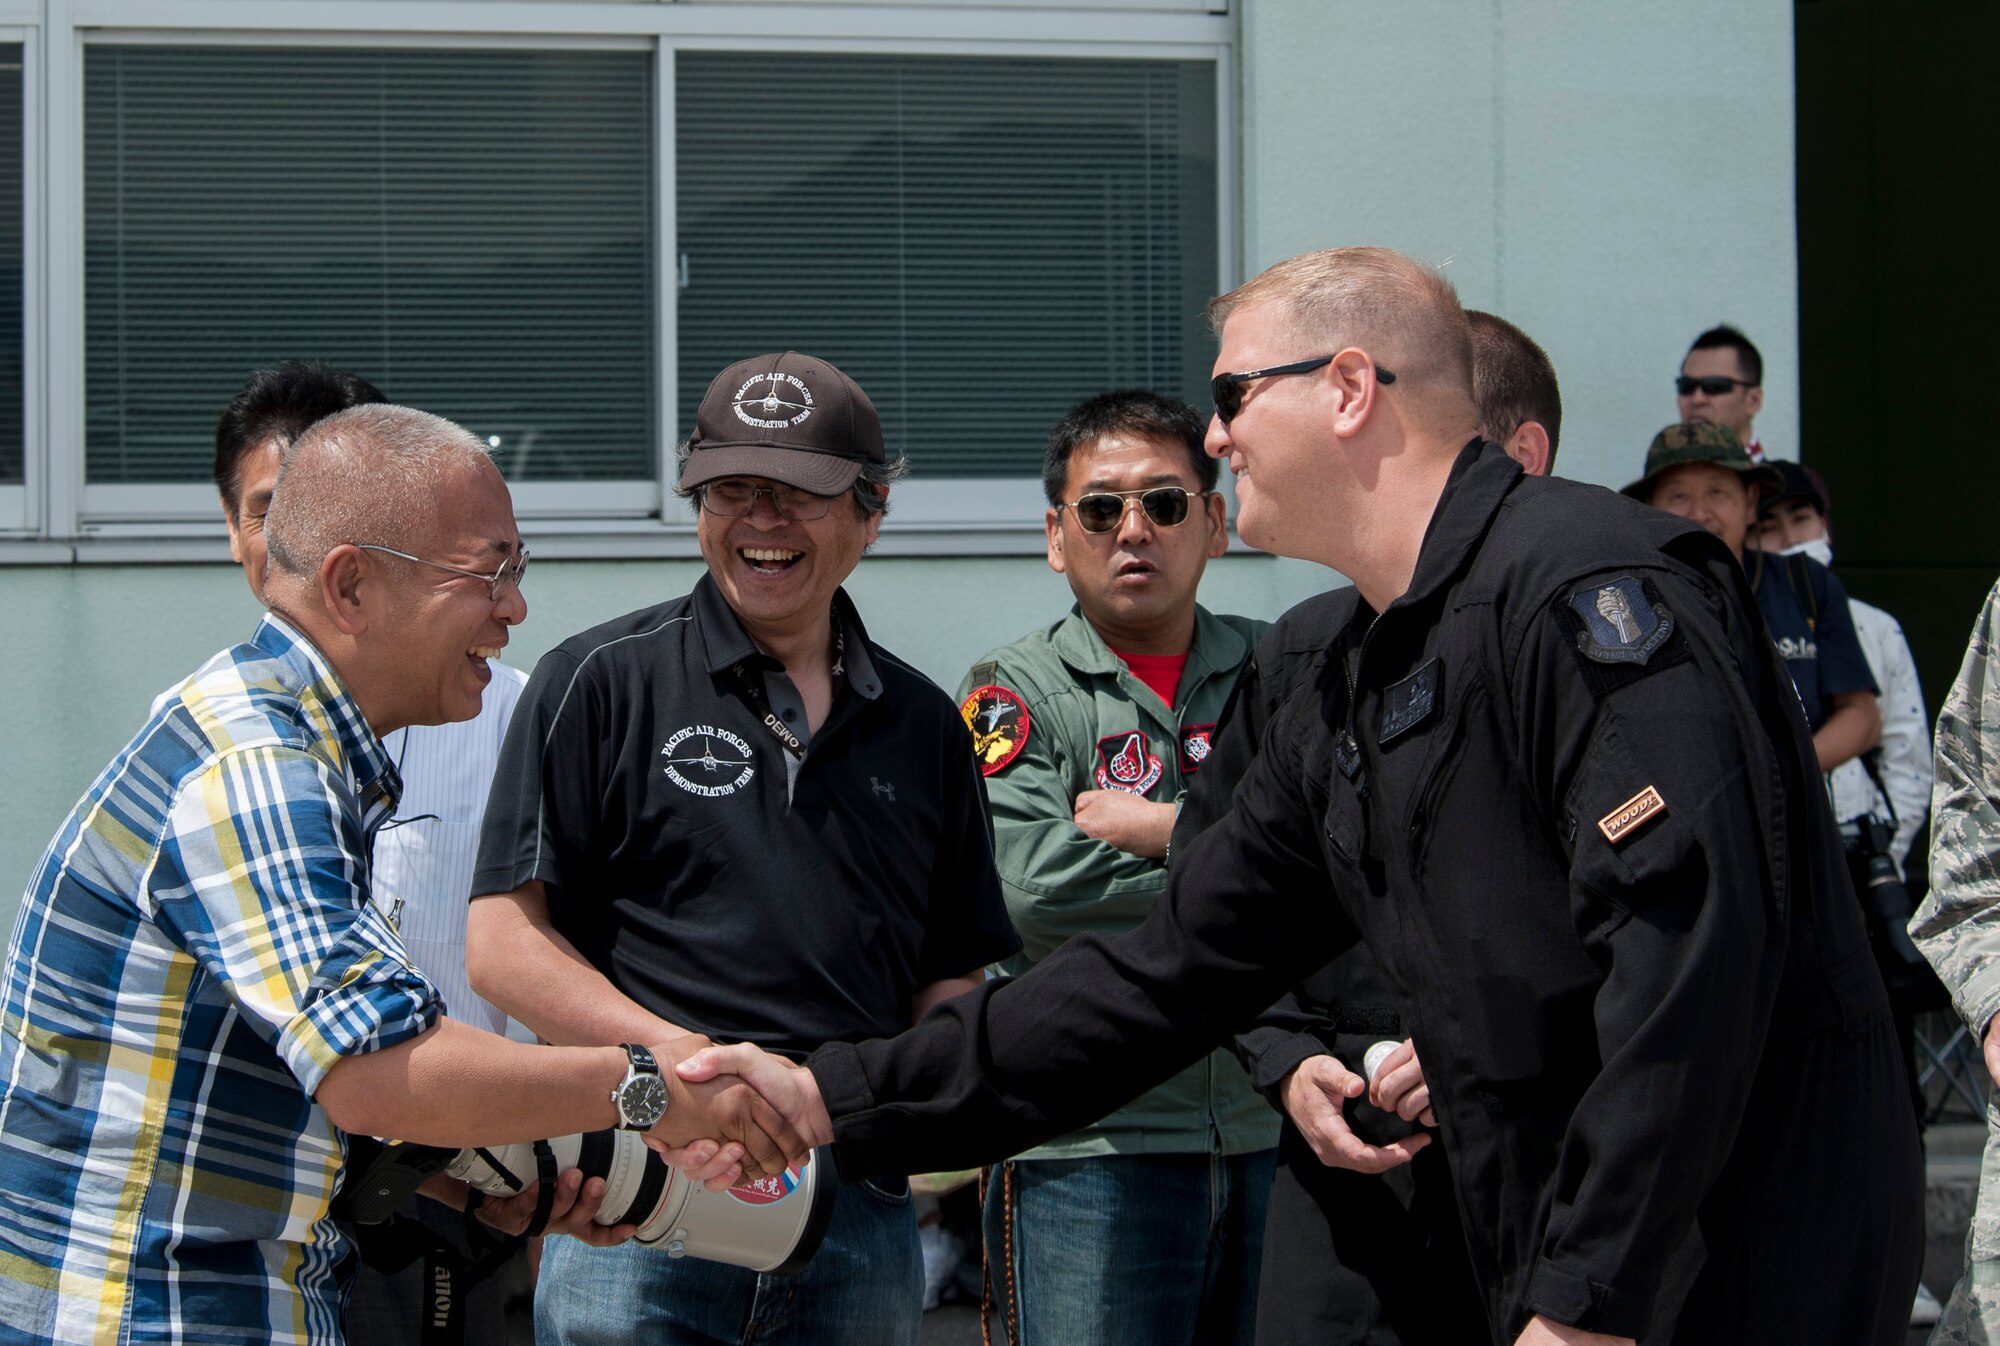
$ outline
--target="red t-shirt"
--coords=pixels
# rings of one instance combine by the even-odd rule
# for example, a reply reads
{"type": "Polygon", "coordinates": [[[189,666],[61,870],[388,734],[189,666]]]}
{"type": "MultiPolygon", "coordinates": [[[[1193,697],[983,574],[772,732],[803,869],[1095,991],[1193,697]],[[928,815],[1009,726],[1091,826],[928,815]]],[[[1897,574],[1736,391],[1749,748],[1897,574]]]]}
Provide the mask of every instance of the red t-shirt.
{"type": "Polygon", "coordinates": [[[1168,707],[1175,706],[1175,695],[1188,657],[1186,652],[1169,656],[1130,654],[1114,650],[1118,657],[1124,661],[1133,676],[1153,690],[1168,707]]]}

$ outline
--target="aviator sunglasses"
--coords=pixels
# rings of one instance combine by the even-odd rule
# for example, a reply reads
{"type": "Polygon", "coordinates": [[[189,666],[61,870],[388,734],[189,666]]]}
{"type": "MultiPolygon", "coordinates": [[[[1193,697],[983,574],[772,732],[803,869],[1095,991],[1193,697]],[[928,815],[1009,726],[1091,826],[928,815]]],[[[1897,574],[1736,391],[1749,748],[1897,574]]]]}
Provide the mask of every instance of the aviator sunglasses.
{"type": "Polygon", "coordinates": [[[1080,527],[1087,533],[1101,534],[1111,532],[1121,524],[1129,501],[1136,501],[1150,521],[1159,526],[1170,527],[1181,524],[1189,516],[1191,495],[1207,497],[1212,491],[1190,492],[1179,485],[1121,492],[1097,492],[1086,494],[1064,506],[1072,510],[1080,527]]]}
{"type": "MultiPolygon", "coordinates": [[[[1310,372],[1330,364],[1337,357],[1328,355],[1291,363],[1243,372],[1217,374],[1211,380],[1210,389],[1216,416],[1222,423],[1228,424],[1240,410],[1244,395],[1244,385],[1253,380],[1310,372]]],[[[1376,380],[1383,385],[1395,383],[1395,376],[1389,369],[1376,365],[1376,380]]]]}
{"type": "Polygon", "coordinates": [[[1698,377],[1682,375],[1675,378],[1675,386],[1680,396],[1691,396],[1697,389],[1711,397],[1718,397],[1726,394],[1736,388],[1753,388],[1759,385],[1751,381],[1721,376],[1702,376],[1698,377]]]}

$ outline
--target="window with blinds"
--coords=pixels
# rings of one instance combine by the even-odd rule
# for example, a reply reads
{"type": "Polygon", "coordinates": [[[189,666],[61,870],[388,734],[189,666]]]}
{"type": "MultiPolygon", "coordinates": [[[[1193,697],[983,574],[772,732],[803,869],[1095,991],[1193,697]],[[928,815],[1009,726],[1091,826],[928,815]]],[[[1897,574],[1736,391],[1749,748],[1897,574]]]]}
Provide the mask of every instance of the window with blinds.
{"type": "Polygon", "coordinates": [[[1092,393],[1137,385],[1202,401],[1212,352],[1202,308],[1217,285],[1215,70],[1209,61],[943,57],[682,50],[675,61],[679,405],[685,424],[713,374],[742,356],[791,346],[835,361],[872,395],[889,440],[923,477],[1036,476],[1048,430],[1073,403],[1092,393]]]}
{"type": "Polygon", "coordinates": [[[644,51],[146,46],[109,44],[85,48],[87,481],[106,484],[204,481],[209,474],[215,418],[252,368],[286,358],[316,358],[363,375],[400,401],[447,416],[494,441],[499,462],[514,480],[647,480],[656,474],[655,172],[652,55],[644,51]]]}
{"type": "Polygon", "coordinates": [[[23,49],[21,43],[0,43],[0,484],[18,485],[24,481],[23,265],[23,49]]]}

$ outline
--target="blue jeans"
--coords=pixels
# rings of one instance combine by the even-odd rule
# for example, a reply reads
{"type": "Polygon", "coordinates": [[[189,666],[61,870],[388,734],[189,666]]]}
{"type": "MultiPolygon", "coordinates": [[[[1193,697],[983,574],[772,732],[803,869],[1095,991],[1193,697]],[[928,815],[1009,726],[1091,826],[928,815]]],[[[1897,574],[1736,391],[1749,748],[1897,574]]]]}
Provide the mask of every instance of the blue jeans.
{"type": "Polygon", "coordinates": [[[1008,1343],[1022,1346],[1246,1346],[1252,1341],[1266,1208],[1274,1170],[1274,1149],[1238,1156],[1197,1153],[1013,1161],[993,1171],[987,1190],[983,1231],[992,1293],[1008,1343]]]}
{"type": "Polygon", "coordinates": [[[663,1251],[633,1243],[597,1249],[565,1236],[546,1241],[536,1299],[537,1340],[545,1346],[741,1346],[745,1343],[790,1343],[799,1346],[916,1346],[924,1275],[908,1189],[897,1196],[867,1182],[842,1186],[826,1236],[801,1276],[764,1275],[721,1263],[669,1256],[663,1251]]]}

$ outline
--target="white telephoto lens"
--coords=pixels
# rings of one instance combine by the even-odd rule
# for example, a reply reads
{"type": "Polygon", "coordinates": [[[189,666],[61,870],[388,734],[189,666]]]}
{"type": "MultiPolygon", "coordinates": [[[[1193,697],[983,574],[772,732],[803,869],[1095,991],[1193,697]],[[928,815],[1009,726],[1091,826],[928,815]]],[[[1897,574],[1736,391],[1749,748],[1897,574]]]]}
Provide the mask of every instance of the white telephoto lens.
{"type": "MultiPolygon", "coordinates": [[[[547,1142],[557,1171],[579,1167],[587,1177],[603,1178],[607,1188],[595,1221],[602,1225],[633,1224],[636,1243],[661,1249],[670,1257],[691,1256],[778,1274],[797,1274],[815,1251],[829,1223],[838,1186],[830,1151],[818,1150],[800,1167],[723,1191],[709,1192],[654,1156],[636,1132],[607,1130],[553,1138],[547,1142]]],[[[486,1193],[503,1196],[519,1192],[538,1179],[540,1167],[533,1142],[461,1151],[446,1171],[486,1193]]]]}
{"type": "Polygon", "coordinates": [[[1364,1068],[1363,1073],[1369,1084],[1373,1084],[1386,1058],[1403,1045],[1399,1041],[1383,1040],[1371,1045],[1365,1053],[1363,1063],[1364,1068]]]}

